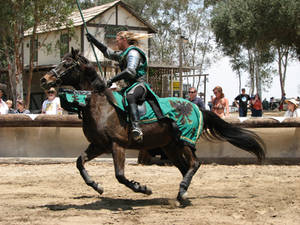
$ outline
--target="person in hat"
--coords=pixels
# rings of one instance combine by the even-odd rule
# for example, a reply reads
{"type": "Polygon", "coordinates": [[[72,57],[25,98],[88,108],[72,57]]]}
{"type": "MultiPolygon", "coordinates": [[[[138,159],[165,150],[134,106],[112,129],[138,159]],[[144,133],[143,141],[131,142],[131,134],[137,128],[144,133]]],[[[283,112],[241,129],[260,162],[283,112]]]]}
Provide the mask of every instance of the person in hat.
{"type": "Polygon", "coordinates": [[[8,99],[6,102],[6,103],[8,107],[8,114],[14,114],[15,113],[15,109],[13,108],[13,104],[12,100],[8,99]]]}
{"type": "Polygon", "coordinates": [[[112,91],[118,91],[118,87],[116,83],[115,84],[114,82],[110,88],[112,91]]]}
{"type": "Polygon", "coordinates": [[[300,109],[298,108],[299,104],[300,103],[293,98],[291,99],[286,100],[286,101],[288,105],[288,109],[285,114],[284,117],[300,117],[300,109]]]}
{"type": "Polygon", "coordinates": [[[15,114],[30,114],[30,111],[25,108],[25,105],[23,100],[20,99],[15,102],[17,102],[16,106],[18,108],[15,110],[15,114]]]}
{"type": "Polygon", "coordinates": [[[46,90],[47,99],[43,102],[42,107],[42,114],[54,115],[61,114],[62,110],[60,100],[56,95],[57,92],[56,92],[55,88],[51,87],[47,92],[46,90]]]}

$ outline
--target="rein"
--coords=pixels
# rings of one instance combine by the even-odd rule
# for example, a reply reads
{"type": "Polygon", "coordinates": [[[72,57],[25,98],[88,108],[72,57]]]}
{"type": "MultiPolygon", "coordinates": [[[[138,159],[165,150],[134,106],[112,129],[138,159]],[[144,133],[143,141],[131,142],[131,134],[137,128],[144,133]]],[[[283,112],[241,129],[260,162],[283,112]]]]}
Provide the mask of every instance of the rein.
{"type": "Polygon", "coordinates": [[[52,70],[49,71],[52,72],[57,79],[58,80],[62,80],[60,79],[76,67],[80,65],[80,62],[78,61],[74,61],[76,60],[72,59],[72,65],[69,67],[64,71],[60,74],[58,74],[57,70],[55,69],[61,65],[63,65],[66,61],[67,60],[63,60],[57,67],[52,69],[52,70]]]}

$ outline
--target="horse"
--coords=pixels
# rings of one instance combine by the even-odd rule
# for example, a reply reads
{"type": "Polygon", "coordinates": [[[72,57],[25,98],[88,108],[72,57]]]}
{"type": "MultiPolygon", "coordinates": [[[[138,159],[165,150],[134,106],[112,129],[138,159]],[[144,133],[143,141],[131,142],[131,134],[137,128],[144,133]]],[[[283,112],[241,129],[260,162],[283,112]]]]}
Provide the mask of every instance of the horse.
{"type": "MultiPolygon", "coordinates": [[[[130,128],[125,116],[118,112],[118,109],[111,103],[115,100],[112,91],[107,86],[105,80],[99,76],[93,64],[76,50],[72,49],[72,51],[64,56],[62,60],[55,68],[48,72],[41,78],[40,83],[41,87],[45,89],[62,85],[68,85],[73,87],[78,90],[90,90],[91,92],[87,105],[81,109],[82,113],[82,125],[85,136],[90,143],[86,150],[77,158],[76,165],[82,177],[87,185],[91,187],[101,195],[104,189],[90,177],[84,166],[87,162],[104,153],[111,153],[113,160],[115,172],[115,177],[119,183],[124,185],[134,191],[148,195],[152,194],[152,190],[148,187],[134,180],[128,180],[125,175],[125,149],[133,149],[145,151],[157,148],[161,148],[173,165],[177,167],[182,175],[182,179],[179,185],[179,189],[176,200],[180,204],[188,200],[187,195],[187,191],[194,175],[200,167],[200,161],[197,157],[193,148],[175,139],[173,129],[172,122],[168,119],[141,125],[144,136],[141,143],[134,142],[130,137],[129,132],[130,128]]],[[[252,131],[228,123],[209,110],[202,111],[203,117],[203,131],[201,135],[209,141],[226,141],[237,147],[250,153],[256,156],[259,162],[263,161],[265,157],[265,145],[262,139],[252,131]]]]}

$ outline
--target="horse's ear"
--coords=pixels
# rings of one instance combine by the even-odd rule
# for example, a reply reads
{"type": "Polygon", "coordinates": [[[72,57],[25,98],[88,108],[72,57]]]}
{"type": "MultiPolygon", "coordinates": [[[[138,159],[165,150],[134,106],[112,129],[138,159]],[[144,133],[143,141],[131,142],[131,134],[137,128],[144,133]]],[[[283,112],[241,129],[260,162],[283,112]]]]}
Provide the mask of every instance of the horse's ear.
{"type": "Polygon", "coordinates": [[[73,47],[71,47],[71,53],[74,58],[75,55],[75,51],[73,47]]]}
{"type": "Polygon", "coordinates": [[[71,47],[71,53],[74,59],[75,58],[76,58],[79,53],[79,50],[77,49],[73,49],[75,48],[71,47]]]}

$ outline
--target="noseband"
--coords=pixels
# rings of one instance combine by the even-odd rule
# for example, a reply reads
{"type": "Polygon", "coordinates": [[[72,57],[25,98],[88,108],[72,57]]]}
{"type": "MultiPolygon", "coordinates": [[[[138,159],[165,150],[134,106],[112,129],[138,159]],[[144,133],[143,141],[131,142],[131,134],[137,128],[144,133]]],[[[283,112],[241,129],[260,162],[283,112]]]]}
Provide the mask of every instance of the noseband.
{"type": "Polygon", "coordinates": [[[81,64],[80,63],[80,62],[75,60],[72,58],[71,57],[72,61],[71,66],[70,66],[65,70],[61,73],[58,72],[57,68],[64,67],[65,67],[64,65],[66,62],[66,60],[64,60],[55,68],[49,71],[56,77],[57,81],[58,82],[62,82],[61,79],[64,76],[74,69],[81,64]]]}

